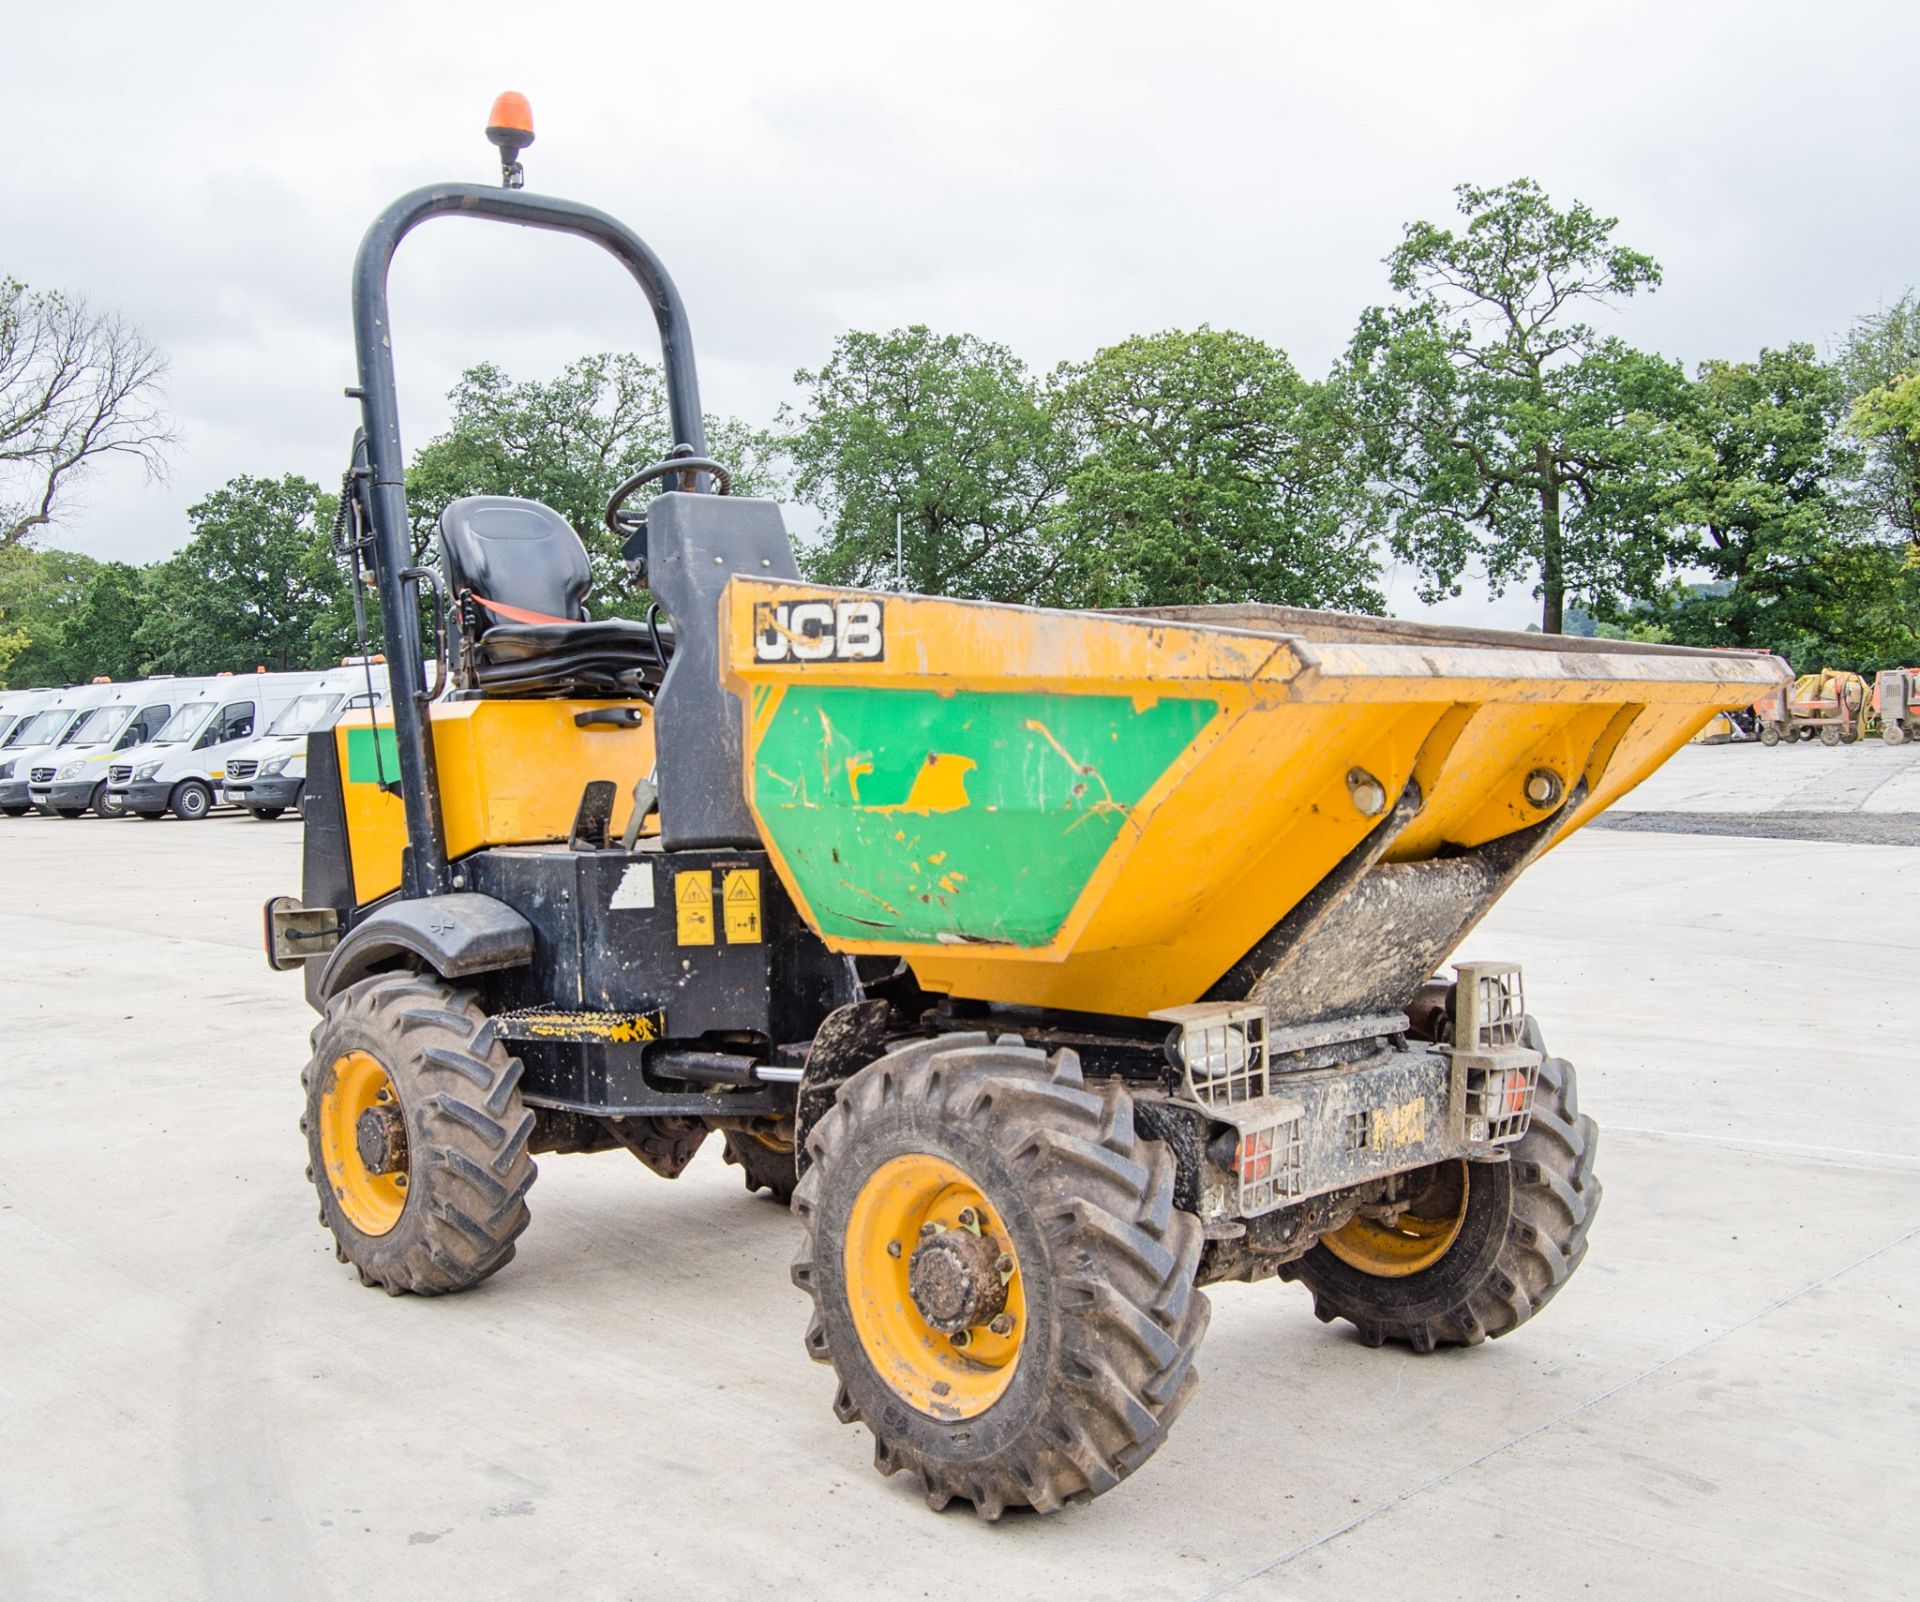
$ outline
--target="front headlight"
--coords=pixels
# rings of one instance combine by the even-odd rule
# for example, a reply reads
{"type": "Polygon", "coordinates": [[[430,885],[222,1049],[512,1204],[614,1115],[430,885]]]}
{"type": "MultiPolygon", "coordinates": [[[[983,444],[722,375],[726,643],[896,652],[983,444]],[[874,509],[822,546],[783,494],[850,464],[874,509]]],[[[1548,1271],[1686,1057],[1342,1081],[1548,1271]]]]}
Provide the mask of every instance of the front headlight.
{"type": "Polygon", "coordinates": [[[139,765],[132,774],[132,782],[142,782],[150,780],[156,775],[161,764],[158,760],[139,765]]]}
{"type": "Polygon", "coordinates": [[[290,757],[280,757],[265,762],[259,770],[262,777],[270,777],[277,776],[283,773],[291,759],[290,757]]]}
{"type": "Polygon", "coordinates": [[[8,761],[0,764],[0,781],[8,780],[13,777],[14,767],[14,761],[8,761]]]}
{"type": "Polygon", "coordinates": [[[84,773],[87,763],[83,760],[77,760],[66,763],[58,769],[56,776],[56,782],[69,780],[80,777],[84,773]]]}

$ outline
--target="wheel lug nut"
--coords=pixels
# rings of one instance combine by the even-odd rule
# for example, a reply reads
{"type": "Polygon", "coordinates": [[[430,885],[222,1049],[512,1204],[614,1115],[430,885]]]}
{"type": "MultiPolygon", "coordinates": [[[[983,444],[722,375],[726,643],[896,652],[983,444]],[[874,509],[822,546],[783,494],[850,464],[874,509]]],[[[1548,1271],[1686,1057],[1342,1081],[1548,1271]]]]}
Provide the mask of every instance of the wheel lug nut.
{"type": "Polygon", "coordinates": [[[886,1249],[890,1258],[897,1259],[902,1256],[902,1248],[900,1242],[896,1240],[889,1242],[886,1249]]]}
{"type": "Polygon", "coordinates": [[[996,1262],[996,1271],[1003,1275],[1011,1275],[1016,1266],[1013,1257],[1009,1254],[1002,1254],[996,1262]]]}
{"type": "Polygon", "coordinates": [[[405,1173],[397,1173],[392,1176],[397,1188],[404,1190],[407,1185],[407,1177],[405,1173]]]}
{"type": "Polygon", "coordinates": [[[927,1221],[920,1226],[919,1234],[923,1237],[931,1236],[940,1231],[940,1225],[932,1221],[927,1221]]]}
{"type": "Polygon", "coordinates": [[[974,1229],[979,1226],[980,1221],[975,1209],[968,1207],[962,1209],[958,1216],[958,1222],[962,1228],[974,1229]]]}
{"type": "Polygon", "coordinates": [[[1010,1334],[1014,1326],[1014,1321],[1010,1315],[1002,1313],[990,1321],[988,1328],[994,1335],[1003,1336],[1010,1334]]]}
{"type": "Polygon", "coordinates": [[[963,1329],[950,1336],[951,1344],[958,1348],[965,1348],[971,1343],[971,1332],[963,1329]]]}

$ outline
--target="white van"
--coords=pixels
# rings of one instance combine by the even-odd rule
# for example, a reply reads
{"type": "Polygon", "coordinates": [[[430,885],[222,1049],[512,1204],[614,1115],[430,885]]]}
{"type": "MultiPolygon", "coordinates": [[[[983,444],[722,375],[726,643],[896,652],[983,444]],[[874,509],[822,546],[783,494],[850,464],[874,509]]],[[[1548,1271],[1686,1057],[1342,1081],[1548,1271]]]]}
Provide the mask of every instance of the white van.
{"type": "Polygon", "coordinates": [[[29,792],[33,805],[44,814],[75,820],[91,810],[103,817],[121,815],[108,791],[108,768],[116,753],[144,744],[160,732],[190,682],[166,677],[100,688],[107,691],[72,727],[54,750],[31,766],[29,792]]]}
{"type": "Polygon", "coordinates": [[[55,693],[51,701],[12,730],[7,747],[0,754],[0,812],[18,818],[33,809],[31,789],[33,771],[58,760],[59,749],[85,715],[104,700],[109,700],[124,687],[103,683],[75,687],[55,693]]]}
{"type": "Polygon", "coordinates": [[[13,734],[30,715],[51,704],[59,692],[42,687],[11,690],[0,692],[0,750],[5,749],[13,734]]]}
{"type": "Polygon", "coordinates": [[[176,817],[190,821],[205,817],[214,805],[224,778],[226,757],[251,739],[324,675],[311,672],[221,676],[200,682],[195,697],[181,704],[152,741],[118,754],[109,769],[109,801],[137,815],[155,820],[171,810],[176,817]]]}
{"type": "Polygon", "coordinates": [[[349,664],[322,673],[320,682],[289,705],[259,737],[232,752],[226,762],[222,796],[228,804],[243,808],[260,820],[271,820],[300,805],[306,771],[307,735],[333,726],[341,717],[383,707],[388,700],[388,673],[385,665],[349,664]]]}

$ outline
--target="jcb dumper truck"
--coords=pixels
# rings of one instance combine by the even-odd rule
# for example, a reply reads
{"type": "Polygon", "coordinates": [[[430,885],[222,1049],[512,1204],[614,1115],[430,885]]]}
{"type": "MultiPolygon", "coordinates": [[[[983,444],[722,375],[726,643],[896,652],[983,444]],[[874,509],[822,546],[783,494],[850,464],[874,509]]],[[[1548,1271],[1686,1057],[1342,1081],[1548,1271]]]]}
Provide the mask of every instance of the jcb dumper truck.
{"type": "Polygon", "coordinates": [[[1050,1510],[1107,1491],[1147,1461],[1194,1392],[1212,1282],[1299,1279],[1320,1315],[1423,1353],[1510,1334],[1535,1317],[1581,1263],[1599,1195],[1595,1128],[1503,961],[1444,964],[1516,876],[1654,770],[1709,720],[1786,681],[1774,659],[1607,641],[1483,633],[1247,605],[1127,614],[1059,611],[828,586],[804,579],[775,503],[731,494],[727,466],[707,455],[687,312],[665,268],[636,234],[603,212],[518,188],[525,103],[505,96],[493,119],[506,185],[436,184],[395,201],[365,236],[352,277],[360,414],[341,547],[378,582],[392,708],[309,736],[303,893],[267,906],[269,960],[302,973],[319,1020],[303,1079],[311,1178],[340,1259],[388,1293],[455,1293],[503,1269],[528,1225],[536,1156],[622,1149],[671,1178],[715,1135],[751,1186],[790,1201],[802,1234],[791,1274],[810,1305],[806,1350],[834,1370],[837,1416],[867,1425],[880,1471],[908,1475],[933,1505],[1050,1510]],[[660,608],[649,622],[589,620],[587,554],[566,519],[535,500],[479,495],[442,506],[431,560],[414,556],[395,388],[387,266],[415,227],[444,218],[535,227],[587,239],[625,266],[659,327],[676,449],[610,489],[605,518],[660,608]],[[434,616],[447,693],[427,682],[421,613],[434,616]]]}

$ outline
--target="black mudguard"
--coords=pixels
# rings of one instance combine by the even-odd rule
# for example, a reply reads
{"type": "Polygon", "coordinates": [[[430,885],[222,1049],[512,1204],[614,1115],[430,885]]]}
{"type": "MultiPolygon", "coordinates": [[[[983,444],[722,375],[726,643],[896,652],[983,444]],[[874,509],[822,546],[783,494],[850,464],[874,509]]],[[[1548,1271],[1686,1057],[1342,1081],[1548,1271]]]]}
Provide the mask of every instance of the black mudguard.
{"type": "Polygon", "coordinates": [[[532,925],[511,907],[491,896],[468,892],[418,899],[396,899],[369,912],[347,934],[322,965],[317,958],[309,963],[309,998],[318,1009],[345,988],[399,960],[428,969],[449,980],[525,965],[532,961],[536,942],[532,925]]]}

